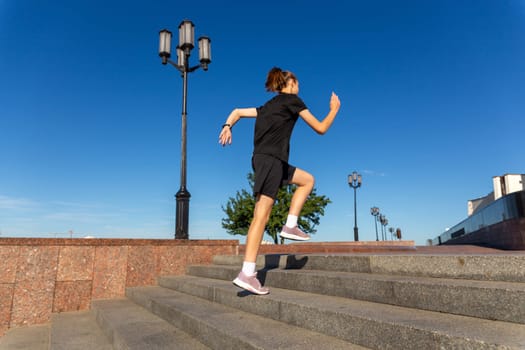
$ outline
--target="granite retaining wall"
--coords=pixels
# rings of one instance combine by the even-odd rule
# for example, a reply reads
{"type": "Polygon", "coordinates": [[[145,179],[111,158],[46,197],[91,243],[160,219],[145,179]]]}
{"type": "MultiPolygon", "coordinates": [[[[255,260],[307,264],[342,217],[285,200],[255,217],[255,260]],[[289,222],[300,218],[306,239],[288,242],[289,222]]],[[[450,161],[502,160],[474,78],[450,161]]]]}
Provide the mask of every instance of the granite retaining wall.
{"type": "Polygon", "coordinates": [[[158,276],[184,274],[187,264],[210,264],[214,255],[239,253],[239,242],[235,240],[158,240],[136,239],[57,239],[35,238],[0,238],[0,338],[10,328],[50,322],[51,313],[89,309],[93,299],[107,299],[123,297],[126,287],[154,285],[158,276]]]}

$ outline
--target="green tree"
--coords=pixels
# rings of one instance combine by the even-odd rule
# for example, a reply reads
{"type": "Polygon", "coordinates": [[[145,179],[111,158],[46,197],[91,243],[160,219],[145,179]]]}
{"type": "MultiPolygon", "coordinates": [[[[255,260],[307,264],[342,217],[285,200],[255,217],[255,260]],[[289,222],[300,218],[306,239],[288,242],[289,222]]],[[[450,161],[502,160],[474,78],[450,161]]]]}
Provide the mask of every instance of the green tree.
{"type": "MultiPolygon", "coordinates": [[[[222,219],[222,226],[230,235],[247,235],[250,224],[252,219],[255,206],[255,199],[253,195],[254,177],[253,172],[247,176],[250,187],[253,191],[249,192],[244,189],[237,191],[235,198],[230,197],[226,206],[222,206],[222,209],[225,213],[227,217],[222,219]]],[[[290,185],[280,189],[277,196],[269,221],[266,226],[265,231],[273,240],[278,245],[279,234],[287,218],[289,207],[296,185],[290,185]]],[[[316,234],[315,226],[320,223],[320,217],[324,215],[326,205],[332,201],[324,195],[317,195],[315,187],[302,209],[298,222],[298,226],[305,232],[309,234],[316,234]]],[[[285,239],[281,239],[282,245],[285,239]]]]}

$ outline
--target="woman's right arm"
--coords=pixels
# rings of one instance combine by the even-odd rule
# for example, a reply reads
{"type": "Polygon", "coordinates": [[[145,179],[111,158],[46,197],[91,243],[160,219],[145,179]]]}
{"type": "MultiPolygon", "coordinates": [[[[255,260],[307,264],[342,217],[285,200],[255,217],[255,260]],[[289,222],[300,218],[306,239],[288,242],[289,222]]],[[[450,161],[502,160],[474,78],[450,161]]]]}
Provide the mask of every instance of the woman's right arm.
{"type": "Polygon", "coordinates": [[[325,134],[328,130],[332,124],[339,110],[340,106],[340,101],[338,97],[335,93],[332,93],[330,100],[330,108],[329,112],[325,118],[320,122],[308,109],[302,110],[299,114],[308,125],[319,134],[325,134]]]}
{"type": "Polygon", "coordinates": [[[236,123],[240,118],[249,117],[257,117],[257,108],[236,108],[231,112],[222,128],[221,132],[219,136],[219,143],[224,146],[227,144],[231,144],[232,140],[232,136],[231,129],[236,123]]]}

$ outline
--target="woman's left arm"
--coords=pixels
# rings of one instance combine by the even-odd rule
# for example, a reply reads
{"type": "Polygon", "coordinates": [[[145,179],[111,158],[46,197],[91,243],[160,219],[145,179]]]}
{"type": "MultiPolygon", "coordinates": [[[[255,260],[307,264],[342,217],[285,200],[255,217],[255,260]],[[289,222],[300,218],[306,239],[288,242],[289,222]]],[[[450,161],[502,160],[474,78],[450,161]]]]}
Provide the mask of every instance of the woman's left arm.
{"type": "Polygon", "coordinates": [[[219,143],[224,146],[227,144],[231,144],[232,140],[232,136],[231,129],[240,118],[249,117],[257,117],[257,108],[236,108],[231,112],[222,128],[221,132],[219,136],[219,143]]]}

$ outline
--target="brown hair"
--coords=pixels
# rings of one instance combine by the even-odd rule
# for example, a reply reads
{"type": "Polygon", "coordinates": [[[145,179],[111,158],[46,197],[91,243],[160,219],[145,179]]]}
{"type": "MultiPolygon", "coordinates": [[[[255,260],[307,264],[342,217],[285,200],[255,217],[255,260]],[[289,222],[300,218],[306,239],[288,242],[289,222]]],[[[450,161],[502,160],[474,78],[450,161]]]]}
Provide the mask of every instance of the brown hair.
{"type": "Polygon", "coordinates": [[[265,85],[267,91],[275,92],[279,92],[286,87],[288,80],[292,79],[297,82],[296,76],[292,72],[288,71],[284,71],[278,67],[274,67],[268,72],[267,79],[265,85]]]}

